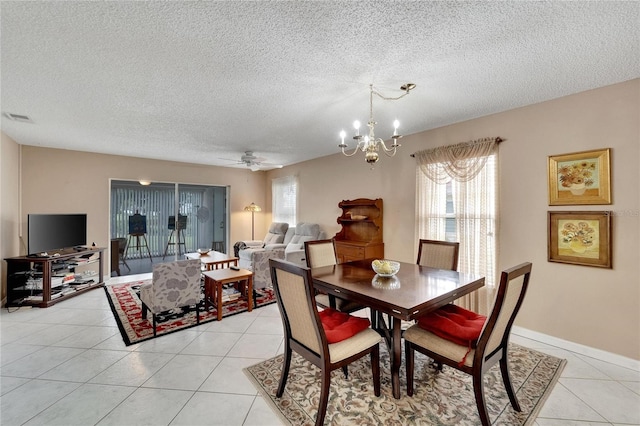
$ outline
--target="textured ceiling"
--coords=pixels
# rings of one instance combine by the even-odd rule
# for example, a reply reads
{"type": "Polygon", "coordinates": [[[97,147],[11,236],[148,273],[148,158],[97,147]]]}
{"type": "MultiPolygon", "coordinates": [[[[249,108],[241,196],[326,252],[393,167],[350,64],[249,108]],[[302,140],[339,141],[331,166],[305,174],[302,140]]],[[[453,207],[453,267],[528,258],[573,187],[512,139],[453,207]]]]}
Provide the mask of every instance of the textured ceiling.
{"type": "Polygon", "coordinates": [[[402,83],[413,82],[418,87],[400,101],[373,100],[377,137],[389,138],[395,117],[401,121],[400,133],[413,133],[640,77],[640,1],[612,2],[364,2],[99,2],[1,1],[1,112],[29,116],[30,124],[2,117],[2,131],[20,144],[216,165],[232,166],[247,149],[269,162],[287,165],[336,153],[341,128],[350,133],[352,121],[368,121],[370,82],[385,96],[398,97],[402,83]]]}

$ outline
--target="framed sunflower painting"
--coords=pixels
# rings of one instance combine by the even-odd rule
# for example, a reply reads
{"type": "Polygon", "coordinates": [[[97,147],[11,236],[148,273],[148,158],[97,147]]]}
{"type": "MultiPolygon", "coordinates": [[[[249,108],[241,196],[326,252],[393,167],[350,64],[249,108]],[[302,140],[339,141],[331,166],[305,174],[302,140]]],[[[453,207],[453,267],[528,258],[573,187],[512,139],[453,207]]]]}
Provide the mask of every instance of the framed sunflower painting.
{"type": "Polygon", "coordinates": [[[548,156],[549,205],[584,205],[611,204],[610,171],[610,148],[605,149],[550,156],[548,156]]]}
{"type": "Polygon", "coordinates": [[[611,212],[605,211],[548,211],[548,261],[607,268],[612,268],[611,241],[611,212]]]}

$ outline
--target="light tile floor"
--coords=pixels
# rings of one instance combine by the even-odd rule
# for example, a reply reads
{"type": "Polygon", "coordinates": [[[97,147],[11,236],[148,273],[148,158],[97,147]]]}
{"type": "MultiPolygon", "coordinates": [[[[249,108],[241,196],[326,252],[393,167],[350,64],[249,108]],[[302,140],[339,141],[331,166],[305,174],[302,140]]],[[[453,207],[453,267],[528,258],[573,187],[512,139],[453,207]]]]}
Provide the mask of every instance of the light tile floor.
{"type": "MultiPolygon", "coordinates": [[[[243,368],[282,352],[283,333],[276,304],[269,306],[128,347],[124,344],[102,289],[97,289],[45,309],[2,310],[0,317],[0,422],[3,426],[24,425],[119,425],[280,425],[280,421],[242,372],[243,368]]],[[[634,371],[514,335],[513,342],[569,360],[566,368],[536,421],[537,426],[612,425],[640,425],[640,372],[634,371]]],[[[110,283],[129,281],[130,277],[111,278],[110,283]]]]}

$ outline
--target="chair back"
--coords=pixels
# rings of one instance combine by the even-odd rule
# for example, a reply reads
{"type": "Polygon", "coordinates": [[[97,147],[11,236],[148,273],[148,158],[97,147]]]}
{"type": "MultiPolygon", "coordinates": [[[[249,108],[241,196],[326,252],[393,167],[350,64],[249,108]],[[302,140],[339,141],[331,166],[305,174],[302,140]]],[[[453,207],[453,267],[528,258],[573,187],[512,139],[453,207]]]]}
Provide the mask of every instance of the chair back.
{"type": "Polygon", "coordinates": [[[283,243],[286,233],[289,227],[289,223],[276,222],[272,222],[269,228],[268,232],[263,241],[264,245],[273,244],[278,244],[283,243]]]}
{"type": "Polygon", "coordinates": [[[499,347],[506,347],[510,331],[516,316],[522,304],[528,285],[532,267],[532,263],[526,262],[506,270],[501,273],[501,278],[492,310],[486,321],[478,341],[478,353],[483,353],[485,356],[493,354],[499,347]]]}
{"type": "Polygon", "coordinates": [[[452,270],[456,271],[458,266],[459,246],[459,242],[453,242],[434,240],[420,239],[419,244],[417,262],[418,265],[442,269],[452,270]]]}
{"type": "Polygon", "coordinates": [[[201,287],[201,263],[200,259],[190,259],[171,262],[155,264],[153,266],[153,274],[152,285],[154,296],[154,312],[158,312],[162,307],[167,310],[199,303],[202,296],[201,287]]]}
{"type": "Polygon", "coordinates": [[[222,253],[226,253],[226,249],[225,246],[224,241],[213,241],[211,247],[212,250],[215,251],[222,253]]]}
{"type": "Polygon", "coordinates": [[[315,302],[310,271],[308,268],[302,268],[289,262],[273,259],[269,259],[273,286],[283,323],[286,338],[297,342],[320,356],[324,354],[323,348],[327,347],[326,338],[323,331],[315,302]]]}
{"type": "Polygon", "coordinates": [[[127,238],[122,237],[118,237],[118,238],[113,239],[116,240],[118,245],[118,252],[121,256],[124,255],[126,248],[127,242],[127,238]]]}
{"type": "Polygon", "coordinates": [[[335,265],[337,264],[335,247],[333,239],[306,241],[304,245],[306,262],[308,267],[311,268],[335,265]]]}

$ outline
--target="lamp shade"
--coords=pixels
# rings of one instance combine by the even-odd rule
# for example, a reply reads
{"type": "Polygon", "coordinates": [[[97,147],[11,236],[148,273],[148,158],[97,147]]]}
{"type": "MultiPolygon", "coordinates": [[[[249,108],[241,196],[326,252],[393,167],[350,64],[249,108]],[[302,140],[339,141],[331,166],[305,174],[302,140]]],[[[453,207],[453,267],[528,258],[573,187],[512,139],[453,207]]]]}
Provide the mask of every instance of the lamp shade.
{"type": "Polygon", "coordinates": [[[244,208],[245,211],[258,212],[259,212],[261,211],[261,207],[252,202],[252,203],[244,208]]]}

